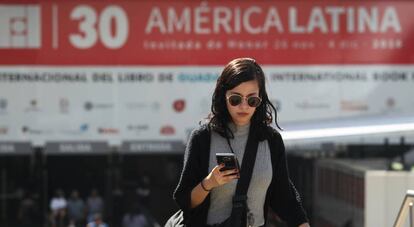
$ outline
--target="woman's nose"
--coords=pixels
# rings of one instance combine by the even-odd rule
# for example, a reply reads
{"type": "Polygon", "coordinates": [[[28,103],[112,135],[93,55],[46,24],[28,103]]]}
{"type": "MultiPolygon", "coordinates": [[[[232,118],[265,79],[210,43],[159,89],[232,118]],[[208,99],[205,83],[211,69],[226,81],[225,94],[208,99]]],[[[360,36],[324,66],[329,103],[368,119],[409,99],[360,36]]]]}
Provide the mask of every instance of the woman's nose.
{"type": "Polygon", "coordinates": [[[243,98],[241,104],[240,105],[243,109],[247,109],[249,106],[246,98],[243,98]]]}

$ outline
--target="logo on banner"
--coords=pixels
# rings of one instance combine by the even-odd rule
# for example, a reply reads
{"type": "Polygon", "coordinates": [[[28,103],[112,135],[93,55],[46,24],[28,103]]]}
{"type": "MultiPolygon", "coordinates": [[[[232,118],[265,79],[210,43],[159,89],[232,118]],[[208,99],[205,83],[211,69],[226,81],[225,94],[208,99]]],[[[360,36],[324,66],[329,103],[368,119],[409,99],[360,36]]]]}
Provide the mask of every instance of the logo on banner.
{"type": "Polygon", "coordinates": [[[342,111],[351,112],[361,112],[368,111],[369,108],[367,103],[363,102],[364,101],[352,100],[342,100],[340,103],[341,109],[342,111]]]}
{"type": "Polygon", "coordinates": [[[40,112],[41,110],[38,106],[38,101],[35,99],[31,100],[30,99],[29,105],[25,110],[25,112],[40,112]]]}
{"type": "Polygon", "coordinates": [[[1,98],[0,101],[0,114],[2,114],[6,113],[7,107],[8,105],[8,101],[5,99],[1,98]]]}
{"type": "Polygon", "coordinates": [[[383,104],[385,104],[384,109],[384,113],[392,113],[397,111],[401,111],[400,110],[397,105],[397,100],[393,97],[389,97],[385,99],[385,103],[383,104]]]}
{"type": "Polygon", "coordinates": [[[25,134],[39,135],[44,134],[51,134],[54,133],[50,130],[39,129],[35,128],[31,128],[27,126],[23,126],[22,128],[22,132],[25,134]]]}
{"type": "Polygon", "coordinates": [[[184,111],[186,104],[185,100],[184,99],[181,99],[174,101],[173,105],[173,109],[177,112],[181,112],[184,111]]]}
{"type": "Polygon", "coordinates": [[[139,110],[148,109],[154,112],[158,112],[161,106],[159,102],[128,102],[130,103],[126,103],[125,105],[128,110],[139,110]]]}
{"type": "Polygon", "coordinates": [[[119,129],[115,128],[99,127],[97,130],[99,134],[113,134],[111,135],[119,134],[119,129]]]}
{"type": "Polygon", "coordinates": [[[390,97],[386,100],[386,106],[388,109],[392,109],[396,106],[396,102],[394,98],[390,97]]]}
{"type": "Polygon", "coordinates": [[[303,110],[316,109],[328,109],[330,108],[330,104],[328,103],[319,102],[305,101],[301,101],[303,102],[296,103],[296,107],[303,110]]]}
{"type": "Polygon", "coordinates": [[[144,124],[140,124],[134,125],[131,124],[126,127],[128,131],[130,131],[134,132],[138,134],[142,132],[150,130],[149,129],[149,125],[144,124]]]}
{"type": "Polygon", "coordinates": [[[86,111],[91,111],[95,109],[109,109],[113,108],[113,104],[111,103],[93,103],[89,101],[87,102],[85,102],[84,107],[86,111]]]}
{"type": "Polygon", "coordinates": [[[175,133],[175,128],[173,126],[169,125],[164,125],[166,126],[161,127],[160,132],[161,135],[174,135],[175,133]]]}
{"type": "Polygon", "coordinates": [[[79,135],[87,132],[89,128],[89,125],[85,123],[86,124],[82,124],[78,127],[80,128],[74,129],[66,129],[61,131],[61,133],[71,135],[79,135]]]}
{"type": "Polygon", "coordinates": [[[69,106],[70,104],[68,99],[66,98],[61,98],[59,101],[59,110],[61,114],[65,114],[69,113],[69,106]]]}
{"type": "Polygon", "coordinates": [[[86,102],[84,105],[85,110],[90,111],[93,109],[93,103],[91,102],[86,102]]]}
{"type": "Polygon", "coordinates": [[[5,48],[41,48],[41,15],[40,6],[30,5],[31,6],[17,5],[0,5],[0,49],[5,48]]]}
{"type": "Polygon", "coordinates": [[[8,128],[6,127],[0,127],[0,135],[6,135],[8,132],[8,128]]]}

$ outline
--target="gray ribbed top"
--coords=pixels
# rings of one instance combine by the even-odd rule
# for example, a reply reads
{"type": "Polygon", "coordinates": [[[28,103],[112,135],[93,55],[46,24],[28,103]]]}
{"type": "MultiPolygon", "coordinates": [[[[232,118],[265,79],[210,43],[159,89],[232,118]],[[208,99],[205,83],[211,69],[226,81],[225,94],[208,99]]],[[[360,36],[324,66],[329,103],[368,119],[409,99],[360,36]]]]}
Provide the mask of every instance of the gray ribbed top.
{"type": "MultiPolygon", "coordinates": [[[[259,144],[255,164],[247,195],[247,204],[249,209],[248,222],[251,226],[260,226],[264,224],[264,204],[267,190],[271,182],[272,176],[272,171],[270,151],[267,141],[260,141],[259,144]]],[[[211,200],[206,223],[210,225],[222,222],[230,216],[232,207],[232,198],[236,189],[237,179],[224,185],[214,188],[211,192],[211,200]]],[[[235,138],[229,140],[241,167],[250,125],[251,124],[244,126],[235,126],[234,124],[230,124],[230,129],[233,131],[235,138]]],[[[225,138],[212,131],[209,170],[210,172],[217,164],[215,154],[225,152],[231,152],[228,144],[225,138]]]]}

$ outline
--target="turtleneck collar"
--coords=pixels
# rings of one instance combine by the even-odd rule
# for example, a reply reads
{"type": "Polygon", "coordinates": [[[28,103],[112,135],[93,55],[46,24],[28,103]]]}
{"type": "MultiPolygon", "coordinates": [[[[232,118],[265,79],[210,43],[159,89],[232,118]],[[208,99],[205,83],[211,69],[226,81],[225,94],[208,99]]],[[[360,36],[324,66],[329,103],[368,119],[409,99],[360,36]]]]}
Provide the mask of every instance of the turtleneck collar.
{"type": "Polygon", "coordinates": [[[250,125],[250,121],[248,124],[241,126],[237,125],[232,122],[230,124],[229,122],[229,127],[232,132],[233,132],[234,136],[240,136],[247,135],[249,133],[250,125]]]}

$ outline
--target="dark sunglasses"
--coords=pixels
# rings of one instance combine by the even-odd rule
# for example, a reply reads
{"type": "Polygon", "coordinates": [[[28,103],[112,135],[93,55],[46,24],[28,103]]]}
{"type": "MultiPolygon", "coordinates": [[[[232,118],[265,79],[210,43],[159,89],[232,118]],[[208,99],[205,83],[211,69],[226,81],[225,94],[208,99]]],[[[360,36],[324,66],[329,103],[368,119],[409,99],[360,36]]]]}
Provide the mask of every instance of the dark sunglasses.
{"type": "Polygon", "coordinates": [[[237,94],[233,94],[229,96],[227,96],[228,103],[229,101],[230,105],[235,106],[240,105],[243,101],[245,99],[250,107],[256,108],[257,107],[261,104],[261,98],[257,96],[253,96],[245,97],[237,94]]]}

